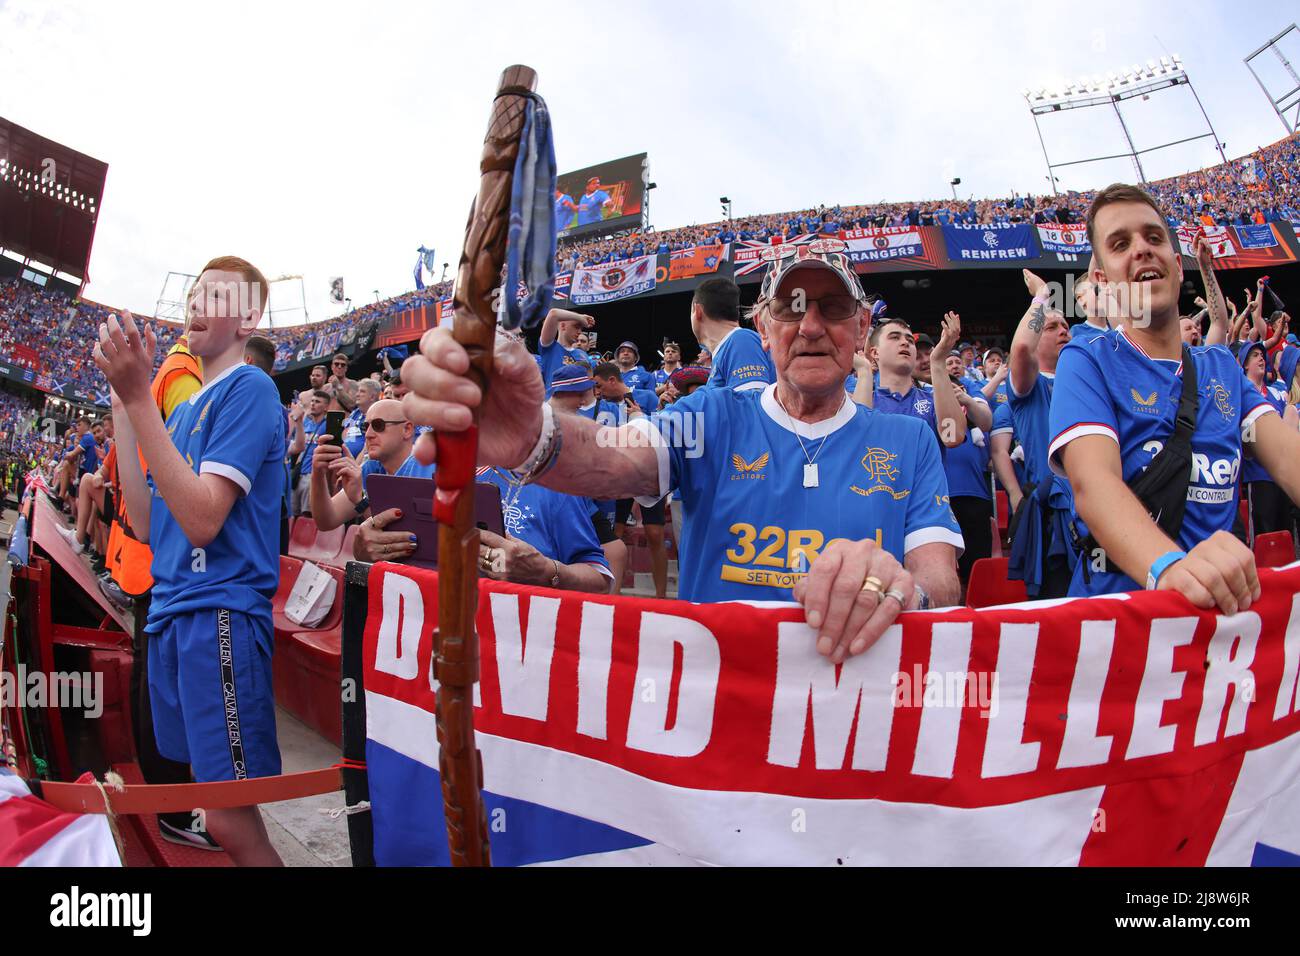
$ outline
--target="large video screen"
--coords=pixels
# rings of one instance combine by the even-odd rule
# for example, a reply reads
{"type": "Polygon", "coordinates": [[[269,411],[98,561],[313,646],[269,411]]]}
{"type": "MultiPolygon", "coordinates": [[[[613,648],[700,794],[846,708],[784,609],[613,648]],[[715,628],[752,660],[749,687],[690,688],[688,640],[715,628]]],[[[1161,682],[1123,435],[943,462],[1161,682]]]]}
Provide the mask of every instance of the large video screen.
{"type": "Polygon", "coordinates": [[[558,175],[554,207],[556,232],[560,238],[577,237],[605,230],[614,230],[640,224],[644,195],[643,169],[647,154],[641,153],[558,175]]]}

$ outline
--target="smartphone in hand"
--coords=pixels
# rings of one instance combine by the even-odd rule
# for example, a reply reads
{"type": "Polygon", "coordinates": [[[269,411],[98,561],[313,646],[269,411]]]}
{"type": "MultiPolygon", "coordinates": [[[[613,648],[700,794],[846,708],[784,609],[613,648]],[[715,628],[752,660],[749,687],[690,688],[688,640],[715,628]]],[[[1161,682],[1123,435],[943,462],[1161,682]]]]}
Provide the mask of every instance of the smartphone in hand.
{"type": "Polygon", "coordinates": [[[345,417],[345,413],[341,411],[330,411],[326,413],[326,422],[324,431],[320,434],[331,436],[336,444],[342,444],[343,425],[345,417]]]}

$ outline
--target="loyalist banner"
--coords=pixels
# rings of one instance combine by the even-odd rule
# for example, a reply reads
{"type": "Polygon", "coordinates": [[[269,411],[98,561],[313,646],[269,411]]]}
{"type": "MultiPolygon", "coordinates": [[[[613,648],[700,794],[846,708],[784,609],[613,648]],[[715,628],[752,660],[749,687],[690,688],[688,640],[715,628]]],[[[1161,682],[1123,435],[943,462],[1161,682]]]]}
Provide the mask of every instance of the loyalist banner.
{"type": "MultiPolygon", "coordinates": [[[[482,668],[474,703],[494,864],[551,862],[764,865],[1171,865],[1300,863],[1300,568],[1261,572],[1263,596],[1249,611],[1228,617],[1198,611],[1173,592],[905,614],[867,652],[836,667],[815,652],[815,636],[797,605],[698,604],[571,593],[483,581],[477,606],[482,668]]],[[[381,564],[370,570],[363,661],[367,759],[376,861],[384,865],[447,864],[431,671],[432,631],[437,619],[437,574],[381,564]]]]}
{"type": "Polygon", "coordinates": [[[617,262],[577,268],[573,273],[570,294],[571,301],[577,305],[587,305],[617,300],[650,291],[656,286],[656,255],[647,255],[617,262]]]}
{"type": "Polygon", "coordinates": [[[1027,223],[1014,224],[995,224],[981,225],[953,224],[940,227],[943,233],[948,253],[948,258],[955,263],[966,261],[984,261],[993,262],[1030,259],[1039,256],[1032,234],[1033,226],[1027,223]]]}

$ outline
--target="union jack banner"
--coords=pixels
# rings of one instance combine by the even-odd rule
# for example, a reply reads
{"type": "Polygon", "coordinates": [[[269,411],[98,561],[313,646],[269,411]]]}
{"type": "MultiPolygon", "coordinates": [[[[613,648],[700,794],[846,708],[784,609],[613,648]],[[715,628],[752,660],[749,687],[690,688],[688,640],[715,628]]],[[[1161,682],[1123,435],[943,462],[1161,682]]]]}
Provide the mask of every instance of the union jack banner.
{"type": "MultiPolygon", "coordinates": [[[[738,277],[758,271],[767,265],[767,260],[762,257],[764,250],[784,244],[785,240],[775,239],[769,242],[758,240],[741,240],[732,244],[732,260],[734,264],[734,275],[738,277]]],[[[800,234],[788,240],[788,244],[800,245],[823,237],[817,234],[800,234]]]]}
{"type": "Polygon", "coordinates": [[[38,490],[48,494],[52,493],[43,475],[39,470],[34,469],[25,474],[25,484],[28,491],[38,490]]]}
{"type": "MultiPolygon", "coordinates": [[[[482,580],[476,625],[481,647],[481,678],[473,693],[493,863],[800,865],[1300,865],[1300,568],[1261,570],[1262,596],[1247,612],[1219,617],[1165,591],[974,610],[961,607],[903,614],[869,650],[837,667],[820,656],[798,605],[701,604],[589,595],[482,580]]],[[[449,861],[440,793],[431,636],[438,600],[436,573],[379,564],[369,572],[367,620],[362,642],[366,748],[376,861],[382,865],[445,864],[449,861]]]]}

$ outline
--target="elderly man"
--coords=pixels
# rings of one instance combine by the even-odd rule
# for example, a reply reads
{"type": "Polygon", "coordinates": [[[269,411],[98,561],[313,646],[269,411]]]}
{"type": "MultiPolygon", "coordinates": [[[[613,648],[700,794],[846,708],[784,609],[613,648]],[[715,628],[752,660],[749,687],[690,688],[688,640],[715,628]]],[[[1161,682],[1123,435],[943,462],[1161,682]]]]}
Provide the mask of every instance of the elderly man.
{"type": "MultiPolygon", "coordinates": [[[[542,382],[532,358],[516,343],[500,341],[491,388],[481,410],[480,459],[515,469],[521,480],[598,498],[633,494],[656,501],[674,487],[680,489],[686,516],[681,545],[680,598],[697,601],[796,599],[804,607],[821,653],[838,663],[872,645],[903,609],[955,603],[959,590],[954,560],[962,541],[950,508],[938,447],[923,423],[906,416],[880,416],[849,402],[842,386],[870,326],[863,293],[836,239],[791,249],[772,261],[753,314],[775,368],[776,382],[762,389],[703,388],[652,419],[631,421],[616,430],[541,408],[542,382]]],[[[470,406],[484,402],[479,388],[466,375],[469,356],[446,329],[429,331],[402,373],[413,391],[404,399],[408,417],[452,432],[471,425],[470,406]]]]}
{"type": "Polygon", "coordinates": [[[366,443],[366,417],[372,405],[379,399],[382,388],[381,384],[373,379],[367,378],[357,382],[357,406],[344,420],[342,442],[352,457],[358,457],[366,443]]]}

